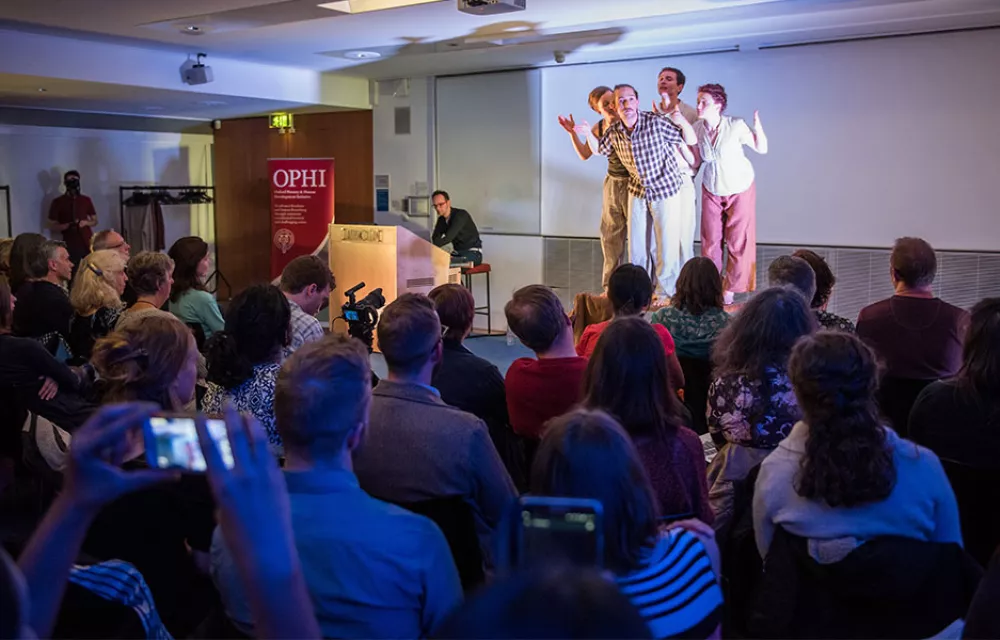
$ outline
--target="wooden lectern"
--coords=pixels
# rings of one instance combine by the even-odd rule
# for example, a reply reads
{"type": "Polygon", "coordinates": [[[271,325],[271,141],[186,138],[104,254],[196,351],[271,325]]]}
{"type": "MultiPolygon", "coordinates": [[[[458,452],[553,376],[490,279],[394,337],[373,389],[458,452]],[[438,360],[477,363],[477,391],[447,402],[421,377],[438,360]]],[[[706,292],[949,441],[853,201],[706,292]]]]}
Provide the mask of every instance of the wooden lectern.
{"type": "Polygon", "coordinates": [[[329,264],[336,279],[337,289],[330,294],[331,331],[347,332],[344,320],[333,321],[339,314],[341,307],[347,300],[342,293],[362,281],[366,286],[356,294],[359,300],[376,288],[381,288],[387,305],[404,293],[429,293],[434,287],[449,282],[450,254],[403,227],[335,223],[330,225],[329,264]]]}

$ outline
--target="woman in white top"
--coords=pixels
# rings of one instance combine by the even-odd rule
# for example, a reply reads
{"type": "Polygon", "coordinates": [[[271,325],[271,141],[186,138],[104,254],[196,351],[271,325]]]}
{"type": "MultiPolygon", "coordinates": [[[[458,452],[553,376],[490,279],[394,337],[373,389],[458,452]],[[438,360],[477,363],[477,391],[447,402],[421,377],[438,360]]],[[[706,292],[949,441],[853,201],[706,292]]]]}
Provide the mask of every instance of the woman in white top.
{"type": "Polygon", "coordinates": [[[699,142],[695,148],[697,164],[705,163],[703,179],[701,233],[702,255],[711,259],[722,272],[723,242],[728,249],[729,256],[724,273],[724,300],[727,305],[732,303],[734,293],[755,290],[756,256],[755,204],[756,195],[753,168],[743,151],[744,144],[760,154],[767,154],[768,144],[756,110],[752,131],[743,119],[723,115],[727,105],[727,96],[723,86],[716,84],[705,84],[698,89],[697,109],[699,120],[695,127],[699,142]]]}

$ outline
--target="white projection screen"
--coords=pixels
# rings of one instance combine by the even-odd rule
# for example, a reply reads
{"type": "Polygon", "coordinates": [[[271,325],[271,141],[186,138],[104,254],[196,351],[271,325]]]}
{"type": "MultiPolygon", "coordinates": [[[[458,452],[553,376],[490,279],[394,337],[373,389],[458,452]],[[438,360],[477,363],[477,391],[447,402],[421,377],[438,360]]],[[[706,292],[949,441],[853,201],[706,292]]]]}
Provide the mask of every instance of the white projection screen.
{"type": "Polygon", "coordinates": [[[436,131],[437,185],[450,193],[454,206],[469,210],[481,232],[537,235],[541,233],[540,203],[541,136],[540,132],[541,72],[532,70],[437,78],[436,83],[436,131]]]}
{"type": "MultiPolygon", "coordinates": [[[[993,250],[1000,248],[1000,215],[995,194],[1000,183],[1000,125],[995,114],[1000,98],[1000,29],[894,38],[649,60],[544,68],[541,73],[541,234],[548,236],[597,237],[601,204],[601,187],[606,165],[602,157],[580,162],[556,116],[570,113],[593,124],[598,116],[587,108],[586,96],[594,86],[628,82],[636,87],[647,110],[654,97],[656,75],[663,66],[679,67],[688,77],[682,99],[694,105],[698,84],[717,82],[725,85],[730,97],[729,113],[749,119],[758,108],[771,146],[767,157],[746,150],[757,172],[758,242],[870,247],[888,246],[900,235],[920,235],[940,249],[993,250]]],[[[528,178],[530,156],[499,159],[495,168],[528,178]]],[[[511,122],[511,135],[522,135],[526,123],[511,122]]]]}

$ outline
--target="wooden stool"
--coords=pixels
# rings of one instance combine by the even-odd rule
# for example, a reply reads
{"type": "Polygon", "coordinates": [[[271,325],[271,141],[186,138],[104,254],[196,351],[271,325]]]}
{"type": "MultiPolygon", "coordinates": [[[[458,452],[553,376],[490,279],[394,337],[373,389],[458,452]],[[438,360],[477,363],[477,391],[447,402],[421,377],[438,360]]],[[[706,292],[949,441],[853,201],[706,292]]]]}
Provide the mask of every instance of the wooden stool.
{"type": "Polygon", "coordinates": [[[472,293],[472,276],[478,274],[486,274],[486,290],[487,300],[485,306],[478,306],[474,308],[474,315],[485,315],[487,319],[487,335],[491,335],[491,305],[490,282],[491,267],[489,263],[483,263],[477,266],[467,267],[462,267],[461,272],[463,285],[472,293]]]}

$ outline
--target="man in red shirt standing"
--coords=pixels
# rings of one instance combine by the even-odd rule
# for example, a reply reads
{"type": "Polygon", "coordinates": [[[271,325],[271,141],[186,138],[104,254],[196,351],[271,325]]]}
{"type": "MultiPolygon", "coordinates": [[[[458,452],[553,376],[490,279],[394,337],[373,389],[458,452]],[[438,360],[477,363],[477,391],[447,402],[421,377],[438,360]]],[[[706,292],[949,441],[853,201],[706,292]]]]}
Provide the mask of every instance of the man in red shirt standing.
{"type": "Polygon", "coordinates": [[[79,171],[71,170],[64,174],[65,193],[53,200],[48,215],[50,229],[61,231],[71,260],[75,266],[89,253],[92,229],[97,223],[97,215],[92,200],[81,193],[79,171]]]}

